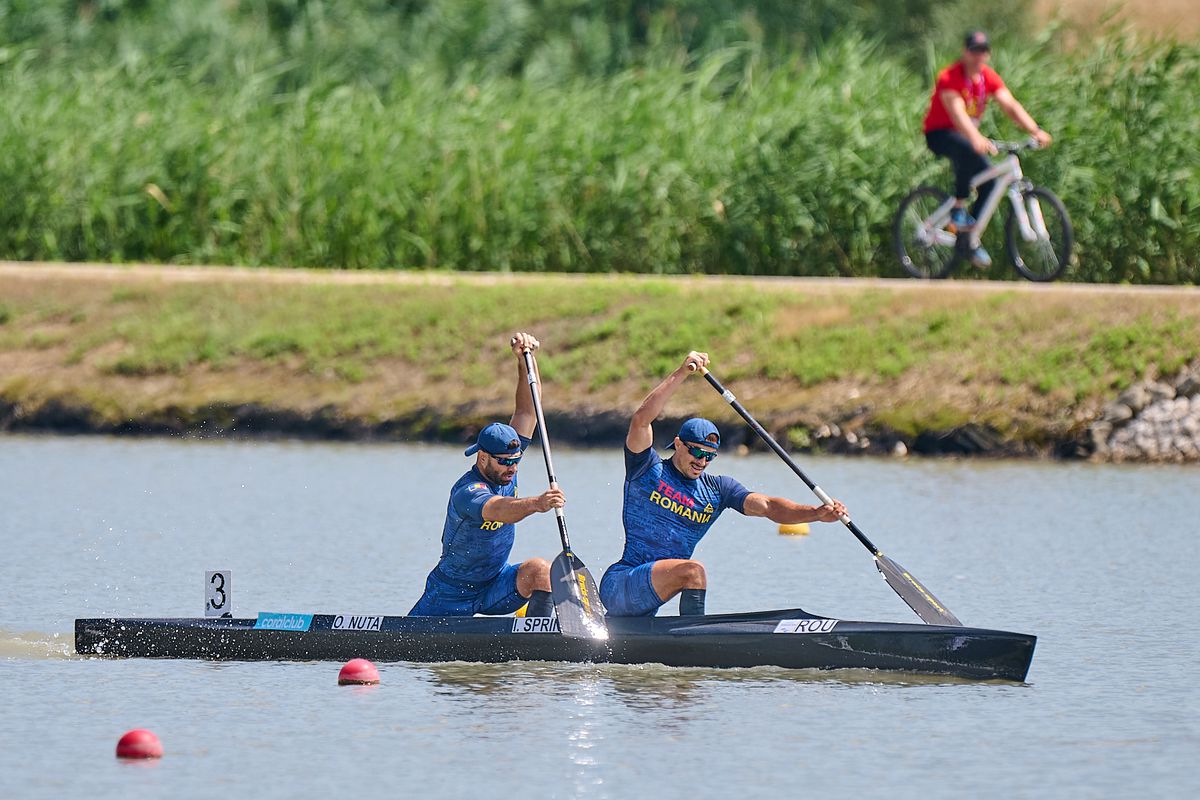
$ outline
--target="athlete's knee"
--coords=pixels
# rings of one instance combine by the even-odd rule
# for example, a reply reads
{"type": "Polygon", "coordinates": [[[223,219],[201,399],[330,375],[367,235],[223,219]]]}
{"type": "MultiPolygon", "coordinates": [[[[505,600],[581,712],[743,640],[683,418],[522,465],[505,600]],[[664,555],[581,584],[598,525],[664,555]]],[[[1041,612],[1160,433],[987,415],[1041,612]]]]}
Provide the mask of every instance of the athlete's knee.
{"type": "Polygon", "coordinates": [[[547,560],[540,558],[531,558],[521,563],[520,571],[533,577],[544,578],[548,580],[550,572],[550,565],[547,560]]]}
{"type": "Polygon", "coordinates": [[[532,558],[523,562],[519,568],[518,579],[527,582],[530,589],[550,591],[550,563],[543,558],[532,558]]]}
{"type": "Polygon", "coordinates": [[[676,576],[681,589],[706,589],[706,572],[704,567],[700,562],[693,560],[687,560],[676,567],[676,576]]]}

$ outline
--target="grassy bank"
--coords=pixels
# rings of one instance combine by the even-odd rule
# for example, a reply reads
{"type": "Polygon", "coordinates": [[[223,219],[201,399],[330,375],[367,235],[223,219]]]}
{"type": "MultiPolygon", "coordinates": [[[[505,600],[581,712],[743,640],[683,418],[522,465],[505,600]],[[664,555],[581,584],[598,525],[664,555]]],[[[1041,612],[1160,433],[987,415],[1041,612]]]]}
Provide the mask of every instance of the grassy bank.
{"type": "MultiPolygon", "coordinates": [[[[515,329],[530,329],[542,338],[547,409],[579,423],[558,436],[607,444],[620,438],[627,413],[692,348],[710,351],[717,372],[757,414],[799,448],[819,446],[830,424],[885,442],[913,443],[922,435],[976,425],[1005,452],[1046,452],[1084,440],[1084,426],[1117,391],[1142,378],[1171,374],[1200,354],[1200,295],[1193,291],[1088,290],[1020,285],[877,283],[615,277],[328,274],[293,271],[136,271],[0,267],[0,414],[9,428],[199,431],[461,440],[479,422],[511,412],[513,374],[505,343],[515,329]]],[[[729,422],[731,411],[699,381],[669,409],[674,416],[699,411],[729,422]]]]}
{"type": "MultiPolygon", "coordinates": [[[[887,3],[632,3],[613,19],[589,15],[589,3],[526,9],[518,3],[354,4],[279,2],[217,4],[187,0],[173,3],[49,3],[22,16],[10,10],[9,41],[0,42],[0,87],[7,111],[0,120],[0,256],[21,259],[564,272],[706,273],[845,276],[900,275],[890,244],[890,219],[903,194],[920,181],[949,185],[949,169],[926,152],[919,130],[933,71],[957,53],[957,34],[889,40],[887,3]]],[[[1063,196],[1075,222],[1078,260],[1068,274],[1074,281],[1200,283],[1200,111],[1193,88],[1200,80],[1200,44],[1152,43],[1105,31],[1071,51],[1013,25],[997,47],[995,64],[1043,125],[1057,134],[1056,147],[1027,158],[1027,173],[1063,196]]],[[[938,19],[940,4],[909,0],[906,24],[938,19]]],[[[988,133],[1016,137],[993,109],[988,133]]],[[[999,263],[992,277],[1012,275],[999,263]]]]}

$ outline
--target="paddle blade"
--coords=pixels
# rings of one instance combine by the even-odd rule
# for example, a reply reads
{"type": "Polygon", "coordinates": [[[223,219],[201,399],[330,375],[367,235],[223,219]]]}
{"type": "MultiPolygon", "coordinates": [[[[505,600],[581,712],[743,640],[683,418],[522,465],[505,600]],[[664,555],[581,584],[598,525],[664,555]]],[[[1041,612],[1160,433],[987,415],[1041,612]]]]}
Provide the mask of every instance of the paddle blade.
{"type": "Polygon", "coordinates": [[[876,566],[888,584],[910,607],[924,622],[935,625],[962,626],[961,622],[919,581],[901,566],[886,556],[880,554],[875,557],[876,566]]]}
{"type": "Polygon", "coordinates": [[[583,563],[569,551],[563,551],[551,565],[551,587],[552,597],[562,634],[574,638],[608,639],[608,633],[605,617],[605,610],[600,600],[597,584],[583,563]]]}

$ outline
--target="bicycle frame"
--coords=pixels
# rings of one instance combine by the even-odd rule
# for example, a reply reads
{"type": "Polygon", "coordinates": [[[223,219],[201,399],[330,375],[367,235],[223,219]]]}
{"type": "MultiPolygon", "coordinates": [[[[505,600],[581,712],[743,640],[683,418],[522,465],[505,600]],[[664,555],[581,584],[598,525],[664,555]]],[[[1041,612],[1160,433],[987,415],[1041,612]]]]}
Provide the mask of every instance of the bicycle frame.
{"type": "MultiPolygon", "coordinates": [[[[1029,242],[1050,238],[1037,199],[1031,199],[1027,207],[1022,200],[1022,190],[1028,188],[1028,183],[1024,177],[1019,160],[1015,153],[1011,153],[1008,157],[976,175],[971,181],[971,188],[976,189],[985,182],[995,180],[995,185],[980,211],[970,235],[969,246],[972,250],[980,246],[982,237],[1003,198],[1007,196],[1011,204],[1022,238],[1029,242]]],[[[950,197],[923,222],[923,231],[934,243],[945,246],[953,246],[956,242],[957,236],[945,230],[955,199],[950,197]]]]}

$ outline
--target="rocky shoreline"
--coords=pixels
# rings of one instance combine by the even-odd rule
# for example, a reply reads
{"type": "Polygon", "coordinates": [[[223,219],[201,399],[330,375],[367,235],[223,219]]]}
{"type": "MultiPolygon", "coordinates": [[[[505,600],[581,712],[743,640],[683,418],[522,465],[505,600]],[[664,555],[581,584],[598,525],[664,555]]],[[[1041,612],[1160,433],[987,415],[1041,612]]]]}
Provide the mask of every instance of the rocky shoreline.
{"type": "MultiPolygon", "coordinates": [[[[333,405],[310,411],[272,407],[257,403],[208,405],[196,408],[170,407],[118,422],[105,419],[82,402],[60,398],[31,403],[14,402],[0,398],[0,432],[78,435],[167,436],[201,439],[289,439],[331,441],[459,443],[468,442],[492,418],[475,407],[441,408],[426,407],[390,419],[372,420],[350,415],[333,405]]],[[[903,435],[888,429],[848,421],[824,423],[814,429],[764,417],[761,422],[777,439],[796,452],[901,457],[910,455],[1006,458],[1078,458],[1090,455],[1085,441],[1078,438],[1038,443],[1015,441],[984,425],[969,424],[945,430],[903,435]]],[[[556,441],[576,446],[621,447],[628,424],[628,414],[612,410],[579,409],[547,412],[547,421],[556,441]]],[[[767,449],[750,428],[739,421],[721,421],[726,444],[742,452],[767,449]]],[[[664,439],[683,419],[664,416],[655,427],[664,439]]]]}
{"type": "Polygon", "coordinates": [[[1093,459],[1117,462],[1159,462],[1176,463],[1200,461],[1200,360],[1182,370],[1172,381],[1143,381],[1129,388],[1114,401],[1105,406],[1101,418],[1090,425],[1089,434],[1093,459]]]}
{"type": "MultiPolygon", "coordinates": [[[[843,455],[1087,459],[1095,461],[1159,463],[1200,463],[1200,363],[1199,359],[1170,380],[1142,381],[1130,387],[1103,408],[1101,415],[1082,432],[1036,442],[1013,439],[985,425],[971,423],[946,430],[929,430],[910,435],[851,420],[824,423],[814,427],[796,427],[794,422],[762,419],[765,428],[794,451],[843,455]]],[[[372,420],[352,415],[332,404],[309,411],[273,407],[257,403],[215,404],[194,408],[169,407],[117,422],[106,419],[83,402],[56,397],[30,404],[0,398],[0,432],[79,435],[172,436],[191,438],[284,439],[336,441],[458,443],[469,441],[491,416],[472,406],[444,408],[425,407],[393,418],[372,420]]],[[[620,446],[626,431],[627,415],[613,410],[579,409],[547,412],[547,421],[559,442],[579,446],[620,446]]],[[[724,421],[726,443],[742,451],[766,449],[749,428],[740,422],[724,421]]],[[[682,420],[665,417],[657,427],[660,433],[670,430],[682,420]]]]}

